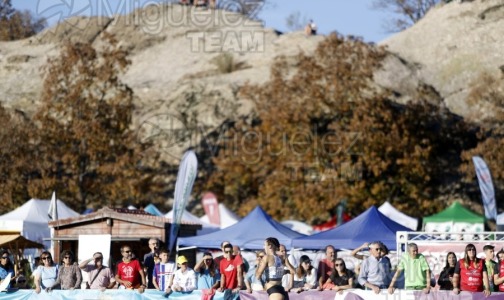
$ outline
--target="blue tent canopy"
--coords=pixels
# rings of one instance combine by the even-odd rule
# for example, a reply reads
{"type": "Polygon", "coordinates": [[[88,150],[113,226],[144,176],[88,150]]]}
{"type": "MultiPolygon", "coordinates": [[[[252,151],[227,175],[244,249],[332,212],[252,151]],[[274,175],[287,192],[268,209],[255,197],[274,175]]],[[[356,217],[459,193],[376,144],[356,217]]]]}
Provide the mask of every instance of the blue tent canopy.
{"type": "Polygon", "coordinates": [[[213,233],[208,234],[195,237],[180,237],[178,240],[180,246],[195,246],[201,248],[214,248],[219,249],[222,241],[229,241],[233,245],[246,249],[256,250],[264,248],[264,240],[269,237],[274,237],[278,239],[281,244],[285,245],[287,249],[290,249],[292,240],[296,238],[306,236],[292,230],[276,221],[264,211],[261,207],[258,206],[239,222],[231,226],[213,233]]]}
{"type": "Polygon", "coordinates": [[[338,249],[353,249],[357,248],[366,242],[379,241],[383,242],[390,250],[396,250],[396,231],[410,231],[412,230],[395,222],[384,215],[374,206],[372,206],[362,214],[348,222],[333,229],[309,236],[298,238],[293,241],[292,246],[298,248],[319,250],[328,245],[332,245],[338,249]]]}
{"type": "Polygon", "coordinates": [[[155,216],[163,216],[165,215],[161,212],[159,210],[156,206],[151,203],[152,204],[148,204],[144,209],[144,211],[149,213],[155,216]]]}

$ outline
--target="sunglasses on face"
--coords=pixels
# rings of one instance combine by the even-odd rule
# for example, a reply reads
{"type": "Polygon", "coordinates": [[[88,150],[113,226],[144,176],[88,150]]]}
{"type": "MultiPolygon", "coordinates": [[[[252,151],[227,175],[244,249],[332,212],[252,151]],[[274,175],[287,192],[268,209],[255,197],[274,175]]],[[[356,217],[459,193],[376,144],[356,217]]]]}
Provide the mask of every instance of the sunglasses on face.
{"type": "Polygon", "coordinates": [[[224,253],[229,254],[233,253],[231,252],[233,251],[224,251],[224,253]]]}
{"type": "Polygon", "coordinates": [[[127,250],[125,251],[123,252],[125,253],[131,253],[131,250],[127,250]]]}
{"type": "Polygon", "coordinates": [[[0,258],[4,259],[8,259],[8,256],[3,256],[0,258]]]}
{"type": "Polygon", "coordinates": [[[49,260],[52,258],[50,257],[42,257],[41,260],[49,260]]]}
{"type": "Polygon", "coordinates": [[[472,251],[476,251],[476,249],[474,248],[470,248],[466,250],[468,251],[466,252],[472,251]]]}

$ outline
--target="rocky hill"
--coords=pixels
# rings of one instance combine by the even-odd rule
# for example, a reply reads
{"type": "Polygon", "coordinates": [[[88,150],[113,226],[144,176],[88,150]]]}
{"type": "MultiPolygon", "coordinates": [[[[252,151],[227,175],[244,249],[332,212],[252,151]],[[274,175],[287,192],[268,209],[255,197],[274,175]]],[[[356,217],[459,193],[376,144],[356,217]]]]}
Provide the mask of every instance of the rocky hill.
{"type": "MultiPolygon", "coordinates": [[[[149,138],[155,139],[173,162],[177,161],[181,150],[217,127],[225,120],[249,114],[253,105],[237,96],[238,88],[246,83],[261,83],[268,80],[271,65],[277,56],[295,57],[301,52],[311,54],[324,36],[306,36],[301,32],[281,34],[235,13],[166,4],[162,6],[154,5],[140,9],[128,15],[70,19],[29,39],[13,42],[0,42],[0,99],[6,107],[21,110],[29,114],[35,110],[43,79],[43,67],[51,56],[57,55],[64,40],[92,42],[99,47],[103,31],[115,34],[121,46],[131,51],[132,64],[122,79],[134,90],[136,97],[135,126],[147,132],[149,138]],[[189,125],[197,129],[192,131],[196,136],[182,136],[178,134],[189,125]]],[[[444,102],[451,111],[464,116],[470,111],[465,101],[470,83],[483,72],[498,73],[504,64],[502,41],[504,30],[504,0],[479,0],[467,3],[454,2],[435,7],[417,24],[383,42],[390,52],[382,69],[376,72],[375,81],[380,86],[392,89],[400,102],[408,101],[418,87],[429,87],[437,101],[444,102]]]]}
{"type": "Polygon", "coordinates": [[[408,68],[398,69],[402,75],[396,75],[396,84],[389,82],[389,86],[405,95],[417,80],[433,87],[439,94],[447,106],[452,112],[465,116],[474,108],[468,107],[465,100],[472,83],[483,73],[500,76],[504,73],[504,38],[504,0],[477,0],[468,2],[453,1],[447,4],[440,4],[429,11],[425,17],[412,27],[391,37],[383,42],[390,52],[396,54],[408,68]]]}

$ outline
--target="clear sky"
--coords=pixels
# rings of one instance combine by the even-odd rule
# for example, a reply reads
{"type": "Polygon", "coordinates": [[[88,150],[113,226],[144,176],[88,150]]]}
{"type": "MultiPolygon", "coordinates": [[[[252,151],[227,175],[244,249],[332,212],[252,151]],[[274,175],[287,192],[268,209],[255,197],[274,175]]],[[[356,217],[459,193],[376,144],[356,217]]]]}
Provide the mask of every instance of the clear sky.
{"type": "MultiPolygon", "coordinates": [[[[313,19],[317,25],[320,33],[326,34],[333,31],[337,31],[342,34],[360,36],[369,42],[380,42],[391,34],[385,31],[383,24],[391,18],[390,14],[372,9],[373,0],[269,0],[270,4],[266,6],[259,17],[265,22],[265,26],[274,28],[281,31],[287,31],[286,20],[288,16],[294,13],[299,13],[302,19],[313,19]]],[[[28,9],[37,17],[44,17],[48,19],[50,24],[55,24],[58,20],[71,15],[88,15],[105,14],[102,12],[120,12],[134,8],[142,7],[149,3],[158,2],[164,2],[161,0],[11,0],[16,9],[28,9]]]]}

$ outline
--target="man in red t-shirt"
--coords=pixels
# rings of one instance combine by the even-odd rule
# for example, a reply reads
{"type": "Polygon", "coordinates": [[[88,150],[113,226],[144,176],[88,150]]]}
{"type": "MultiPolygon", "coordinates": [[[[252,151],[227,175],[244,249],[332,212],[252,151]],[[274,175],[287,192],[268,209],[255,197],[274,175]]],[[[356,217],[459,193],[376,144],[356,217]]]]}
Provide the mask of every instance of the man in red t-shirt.
{"type": "Polygon", "coordinates": [[[121,253],[123,257],[121,262],[118,264],[115,278],[118,283],[123,287],[129,289],[138,288],[139,293],[143,293],[146,287],[145,280],[145,275],[143,269],[137,259],[132,260],[132,253],[131,249],[128,245],[124,245],[121,249],[121,253]]]}
{"type": "Polygon", "coordinates": [[[234,256],[233,253],[233,247],[230,243],[223,246],[224,257],[220,263],[220,268],[221,278],[219,292],[227,289],[231,289],[234,293],[238,293],[243,286],[242,265],[243,261],[240,255],[234,256]]]}

